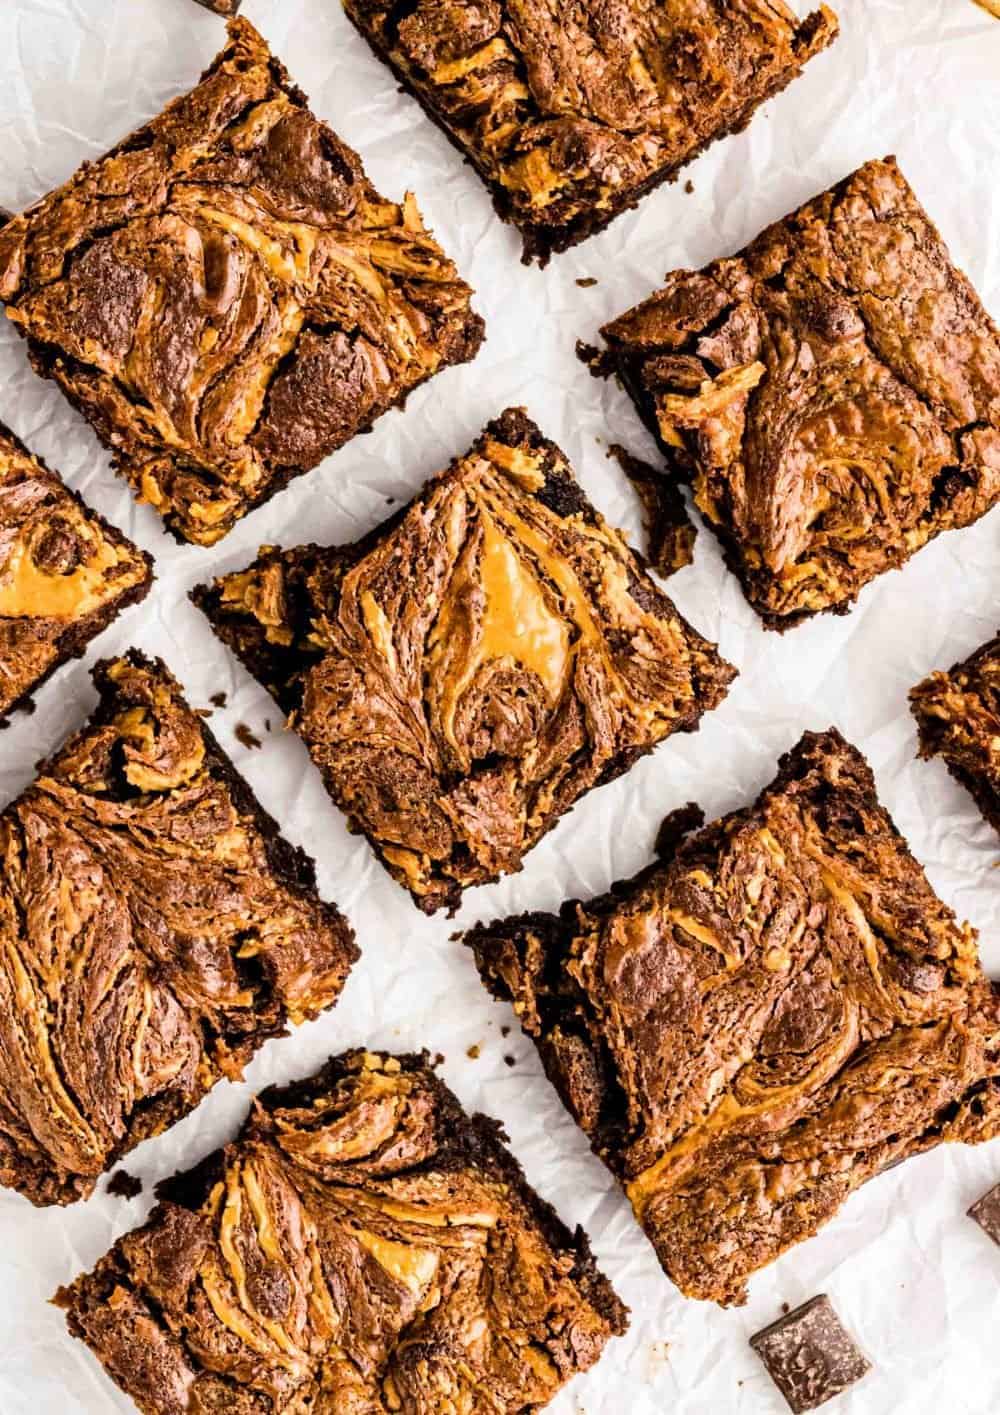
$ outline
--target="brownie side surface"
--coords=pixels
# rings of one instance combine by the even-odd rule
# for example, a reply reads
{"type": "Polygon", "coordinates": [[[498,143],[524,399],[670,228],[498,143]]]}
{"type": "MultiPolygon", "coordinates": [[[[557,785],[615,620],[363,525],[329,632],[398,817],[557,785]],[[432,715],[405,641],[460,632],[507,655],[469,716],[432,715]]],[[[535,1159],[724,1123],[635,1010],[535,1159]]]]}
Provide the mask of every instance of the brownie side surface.
{"type": "Polygon", "coordinates": [[[909,702],[918,727],[920,756],[926,759],[939,754],[954,777],[969,791],[986,820],[1000,833],[1000,634],[945,672],[935,672],[912,690],[909,702]]]}
{"type": "Polygon", "coordinates": [[[85,164],[69,182],[0,229],[0,298],[28,345],[37,371],[53,378],[93,425],[138,496],[154,505],[176,537],[205,545],[215,543],[247,512],[341,446],[436,371],[475,356],[483,335],[482,320],[470,310],[471,291],[424,225],[411,193],[400,204],[382,199],[367,179],[359,157],[311,113],[305,99],[248,21],[236,19],[229,25],[229,42],[195,88],[98,162],[85,164]]]}
{"type": "Polygon", "coordinates": [[[464,888],[519,869],[525,854],[584,793],[618,775],[672,732],[694,730],[702,714],[720,702],[735,672],[684,620],[647,574],[641,561],[588,502],[563,455],[520,410],[509,410],[488,426],[478,442],[389,523],[352,548],[265,549],[254,565],[203,588],[194,595],[219,634],[284,705],[325,778],[331,796],[368,838],[388,868],[426,911],[457,906],[464,888]]]}
{"type": "Polygon", "coordinates": [[[61,665],[77,655],[127,607],[144,599],[152,582],[152,560],[89,507],[0,423],[0,718],[18,706],[61,665]]]}
{"type": "Polygon", "coordinates": [[[160,1204],[146,1226],[122,1238],[94,1270],[57,1294],[72,1332],[87,1343],[110,1375],[146,1415],[175,1415],[193,1409],[267,1415],[298,1407],[324,1413],[404,1410],[430,1415],[449,1409],[524,1412],[541,1409],[571,1376],[595,1363],[609,1338],[625,1330],[627,1312],[594,1264],[584,1234],[572,1234],[531,1190],[494,1121],[468,1116],[422,1057],[354,1052],[335,1058],[311,1081],[261,1094],[236,1142],[159,1187],[160,1204]]]}
{"type": "Polygon", "coordinates": [[[877,798],[870,770],[858,752],[832,731],[804,736],[754,805],[688,835],[666,859],[598,901],[567,903],[559,915],[535,914],[479,926],[466,935],[487,988],[512,1004],[566,1104],[623,1186],[666,1271],[686,1295],[728,1304],[743,1301],[748,1277],[829,1220],[852,1191],[890,1165],[945,1140],[990,1139],[1000,1123],[1000,1062],[996,1049],[998,1001],[979,964],[975,932],[938,899],[877,798]]]}
{"type": "Polygon", "coordinates": [[[283,1033],[287,1023],[313,1017],[335,1002],[357,953],[351,930],[335,908],[317,897],[311,860],[285,841],[226,758],[163,664],[134,653],[95,667],[100,703],[90,723],[41,766],[35,782],[0,815],[0,912],[8,959],[0,975],[0,1046],[6,1059],[0,1084],[0,1179],[38,1204],[70,1202],[91,1193],[99,1175],[131,1147],[180,1119],[222,1077],[236,1078],[264,1040],[283,1033]]]}
{"type": "Polygon", "coordinates": [[[608,350],[595,361],[595,371],[619,374],[661,446],[670,476],[691,483],[696,504],[719,539],[748,599],[769,628],[786,629],[819,611],[847,612],[863,585],[906,560],[941,531],[968,525],[992,508],[1000,494],[1000,334],[892,158],[867,165],[766,231],[741,253],[697,271],[675,271],[660,291],[602,329],[608,350]]]}
{"type": "Polygon", "coordinates": [[[542,262],[599,230],[657,184],[670,179],[712,141],[747,126],[758,106],[785,86],[838,35],[837,17],[824,5],[800,22],[782,0],[739,0],[724,7],[707,7],[695,0],[658,8],[627,0],[566,6],[508,0],[484,5],[474,0],[445,5],[439,0],[343,0],[349,16],[377,53],[472,164],[490,189],[499,216],[517,225],[524,239],[524,259],[542,262]]]}

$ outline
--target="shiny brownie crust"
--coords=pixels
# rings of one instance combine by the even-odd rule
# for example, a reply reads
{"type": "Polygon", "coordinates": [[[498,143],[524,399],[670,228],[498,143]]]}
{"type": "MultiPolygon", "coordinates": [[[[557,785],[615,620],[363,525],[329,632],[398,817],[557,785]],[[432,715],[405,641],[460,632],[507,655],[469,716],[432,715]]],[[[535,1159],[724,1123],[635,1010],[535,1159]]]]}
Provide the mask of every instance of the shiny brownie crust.
{"type": "Polygon", "coordinates": [[[584,1232],[571,1233],[529,1187],[496,1122],[466,1113],[422,1057],[351,1052],[334,1059],[312,1080],[261,1094],[236,1141],[158,1188],[160,1204],[146,1226],[124,1237],[93,1270],[56,1296],[71,1326],[145,1415],[179,1415],[193,1409],[239,1415],[274,1415],[294,1407],[329,1415],[406,1409],[416,1415],[485,1408],[503,1415],[540,1410],[572,1375],[593,1365],[610,1337],[625,1330],[626,1311],[594,1264],[584,1232]]]}
{"type": "Polygon", "coordinates": [[[284,707],[324,775],[330,794],[424,911],[457,907],[464,889],[519,869],[525,854],[584,793],[620,774],[673,732],[695,730],[703,713],[721,702],[735,671],[684,621],[625,542],[591,507],[563,455],[520,410],[509,410],[488,426],[476,444],[386,525],[349,548],[264,548],[254,564],[193,593],[217,632],[284,707]]]}

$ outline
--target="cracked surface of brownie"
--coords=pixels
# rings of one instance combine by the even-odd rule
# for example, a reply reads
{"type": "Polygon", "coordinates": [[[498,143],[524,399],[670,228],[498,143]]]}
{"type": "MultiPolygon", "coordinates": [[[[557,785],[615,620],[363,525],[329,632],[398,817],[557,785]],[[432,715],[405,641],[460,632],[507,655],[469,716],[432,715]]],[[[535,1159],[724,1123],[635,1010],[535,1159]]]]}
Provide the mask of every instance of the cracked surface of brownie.
{"type": "Polygon", "coordinates": [[[671,476],[690,483],[704,519],[718,536],[751,604],[770,628],[785,629],[820,611],[846,612],[865,583],[905,561],[939,532],[968,525],[990,510],[1000,495],[1000,334],[892,158],[868,164],[763,233],[741,253],[697,271],[676,271],[655,295],[603,328],[608,350],[594,360],[595,371],[619,374],[661,446],[671,476]]]}
{"type": "Polygon", "coordinates": [[[105,442],[136,494],[156,507],[176,537],[205,545],[218,541],[248,511],[335,450],[440,368],[472,358],[482,339],[482,322],[470,309],[470,290],[423,224],[412,194],[399,204],[383,199],[366,179],[359,157],[311,113],[303,96],[248,21],[231,22],[228,43],[196,87],[100,161],[85,164],[67,183],[0,229],[0,296],[17,328],[27,337],[34,367],[57,381],[105,442]]]}
{"type": "Polygon", "coordinates": [[[653,186],[670,179],[712,141],[746,126],[759,106],[799,74],[806,62],[832,42],[838,31],[836,16],[824,5],[800,23],[782,0],[732,0],[724,6],[701,0],[675,0],[650,6],[642,0],[576,0],[570,5],[539,0],[343,0],[349,16],[376,51],[472,163],[491,190],[498,213],[521,229],[526,259],[546,260],[601,228],[653,186]]]}
{"type": "Polygon", "coordinates": [[[563,455],[520,410],[508,410],[393,520],[353,547],[264,548],[255,564],[194,592],[219,635],[285,707],[325,778],[331,795],[425,911],[459,904],[462,889],[519,869],[524,854],[585,792],[621,773],[670,733],[695,729],[702,714],[720,702],[735,672],[682,618],[625,542],[591,507],[563,455]]]}
{"type": "Polygon", "coordinates": [[[152,581],[151,559],[94,512],[0,423],[0,718],[25,699],[40,683],[66,660],[79,654],[124,608],[145,598],[152,581]]]}
{"type": "Polygon", "coordinates": [[[94,669],[101,702],[90,723],[41,766],[35,782],[0,815],[0,1180],[38,1204],[68,1203],[91,1193],[98,1178],[124,1152],[178,1120],[222,1077],[237,1078],[264,1040],[284,1033],[286,1022],[314,1017],[336,1000],[356,953],[350,926],[315,891],[312,861],[282,839],[164,667],[134,652],[94,669]]]}
{"type": "Polygon", "coordinates": [[[540,1410],[572,1375],[593,1365],[610,1337],[625,1330],[626,1311],[594,1264],[584,1232],[571,1233],[530,1189],[496,1122],[467,1115],[422,1058],[355,1052],[334,1059],[313,1080],[260,1095],[237,1141],[159,1188],[161,1203],[145,1227],[125,1236],[95,1268],[57,1296],[71,1326],[145,1415],[224,1410],[229,1415],[274,1415],[307,1409],[315,1415],[438,1415],[444,1411],[512,1415],[540,1410]]]}
{"type": "Polygon", "coordinates": [[[988,1140],[1000,1129],[1000,1004],[979,963],[975,932],[938,899],[877,798],[871,772],[860,754],[834,731],[805,735],[754,804],[677,841],[679,831],[666,831],[666,858],[602,899],[479,926],[466,935],[487,988],[511,1002],[569,1109],[621,1183],[665,1270],[686,1295],[727,1304],[743,1302],[749,1276],[829,1221],[852,1191],[896,1162],[943,1142],[988,1140]]]}
{"type": "Polygon", "coordinates": [[[985,819],[1000,833],[1000,634],[946,672],[936,671],[910,692],[911,708],[918,725],[920,757],[941,756],[953,776],[970,791],[985,819]]]}

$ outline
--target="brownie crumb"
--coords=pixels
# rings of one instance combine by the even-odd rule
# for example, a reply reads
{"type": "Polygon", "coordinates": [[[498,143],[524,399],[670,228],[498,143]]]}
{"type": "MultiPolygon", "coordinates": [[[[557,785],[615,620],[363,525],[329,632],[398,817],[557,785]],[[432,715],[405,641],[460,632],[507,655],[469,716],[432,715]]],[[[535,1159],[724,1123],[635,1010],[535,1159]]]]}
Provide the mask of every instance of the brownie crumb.
{"type": "Polygon", "coordinates": [[[590,288],[598,284],[598,280],[594,277],[583,277],[581,278],[577,278],[575,282],[578,287],[583,288],[590,288]]]}
{"type": "Polygon", "coordinates": [[[234,728],[234,734],[238,741],[244,746],[249,749],[258,749],[262,747],[262,742],[260,738],[256,736],[247,724],[241,722],[234,728]]]}
{"type": "Polygon", "coordinates": [[[502,1057],[504,1062],[509,1068],[513,1068],[516,1064],[516,1058],[510,1054],[506,1054],[502,1057]]]}
{"type": "Polygon", "coordinates": [[[505,1038],[510,1035],[511,1031],[511,1026],[504,1024],[506,1025],[501,1026],[501,1036],[505,1038]]]}
{"type": "Polygon", "coordinates": [[[611,444],[607,455],[615,458],[639,495],[643,507],[647,544],[646,555],[652,567],[665,577],[692,563],[697,530],[690,518],[679,486],[666,475],[635,456],[618,444],[611,444]]]}
{"type": "Polygon", "coordinates": [[[432,1065],[436,1068],[444,1064],[446,1058],[442,1052],[438,1051],[433,1058],[432,1065]]]}
{"type": "Polygon", "coordinates": [[[203,720],[207,719],[213,716],[213,709],[209,708],[196,708],[194,710],[196,715],[203,720]]]}
{"type": "Polygon", "coordinates": [[[474,1044],[468,1048],[466,1054],[469,1059],[475,1060],[479,1058],[481,1054],[481,1044],[474,1044]]]}
{"type": "Polygon", "coordinates": [[[694,193],[695,188],[692,180],[688,179],[685,184],[684,188],[684,192],[689,195],[694,193]]]}
{"type": "Polygon", "coordinates": [[[141,1180],[124,1169],[119,1169],[112,1175],[107,1184],[107,1194],[126,1199],[132,1199],[142,1193],[143,1185],[141,1180]]]}
{"type": "Polygon", "coordinates": [[[210,696],[209,700],[212,705],[217,708],[225,708],[228,700],[226,692],[221,691],[215,693],[210,696]]]}

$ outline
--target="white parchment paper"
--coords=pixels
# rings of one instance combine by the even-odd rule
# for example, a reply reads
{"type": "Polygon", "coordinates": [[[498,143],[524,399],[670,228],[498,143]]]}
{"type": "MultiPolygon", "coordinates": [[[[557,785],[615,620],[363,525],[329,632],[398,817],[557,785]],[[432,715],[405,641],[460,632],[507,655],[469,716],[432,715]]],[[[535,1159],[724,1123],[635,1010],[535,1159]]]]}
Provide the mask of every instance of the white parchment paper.
{"type": "MultiPolygon", "coordinates": [[[[397,199],[407,186],[475,289],[489,339],[474,365],[448,372],[240,526],[212,552],[174,544],[150,509],[137,507],[82,419],[29,370],[20,340],[0,328],[0,415],[96,506],[156,556],[155,592],[39,694],[38,711],[0,736],[0,806],[31,779],[33,763],[79,725],[94,703],[88,663],[134,644],[166,658],[197,706],[222,689],[230,696],[211,724],[264,803],[318,862],[321,887],[353,920],[364,953],[334,1013],[263,1049],[242,1086],[221,1085],[188,1120],[127,1158],[146,1193],[130,1203],[101,1194],[68,1210],[35,1210],[14,1193],[0,1192],[0,1412],[4,1415],[88,1415],[132,1411],[46,1299],[146,1215],[157,1179],[195,1162],[238,1126],[252,1089],[307,1074],[330,1053],[357,1044],[445,1053],[444,1075],[466,1105],[501,1117],[531,1180],[569,1222],[587,1226],[602,1265],[634,1312],[630,1332],[552,1404],[553,1415],[775,1415],[786,1408],[745,1339],[782,1309],[826,1290],[877,1369],[837,1404],[838,1415],[991,1415],[1000,1410],[1000,1253],[964,1215],[968,1204],[1000,1178],[1000,1145],[935,1152],[878,1179],[855,1196],[825,1231],[755,1278],[747,1308],[728,1312],[683,1299],[663,1275],[626,1204],[549,1087],[507,1009],[490,1001],[452,930],[465,922],[599,892],[645,864],[662,814],[693,798],[712,816],[746,803],[803,729],[836,723],[870,758],[885,802],[945,899],[980,928],[987,966],[1000,973],[1000,853],[994,836],[940,765],[918,763],[905,694],[922,675],[967,653],[997,628],[1000,512],[923,550],[907,568],[868,587],[849,619],[823,618],[781,637],[761,631],[706,531],[699,536],[695,563],[668,583],[680,608],[742,671],[728,699],[694,737],[677,737],[616,783],[590,795],[530,856],[522,875],[471,893],[458,921],[424,919],[344,824],[271,700],[231,659],[186,597],[192,584],[247,563],[261,542],[348,541],[368,530],[472,440],[484,421],[508,404],[523,404],[570,456],[587,491],[607,517],[641,538],[640,508],[605,445],[618,440],[642,456],[653,451],[622,391],[593,381],[573,357],[573,343],[650,291],[668,270],[734,251],[766,224],[870,158],[894,152],[995,317],[1000,315],[1000,24],[968,0],[839,0],[843,37],[739,136],[711,149],[681,180],[542,272],[519,265],[519,238],[496,221],[482,185],[355,35],[336,0],[246,0],[245,7],[325,118],[361,153],[378,188],[397,199]],[[233,735],[246,722],[265,744],[249,751],[233,735]]],[[[224,41],[222,21],[186,0],[3,0],[0,4],[0,203],[16,209],[43,194],[190,85],[224,41]]]]}

